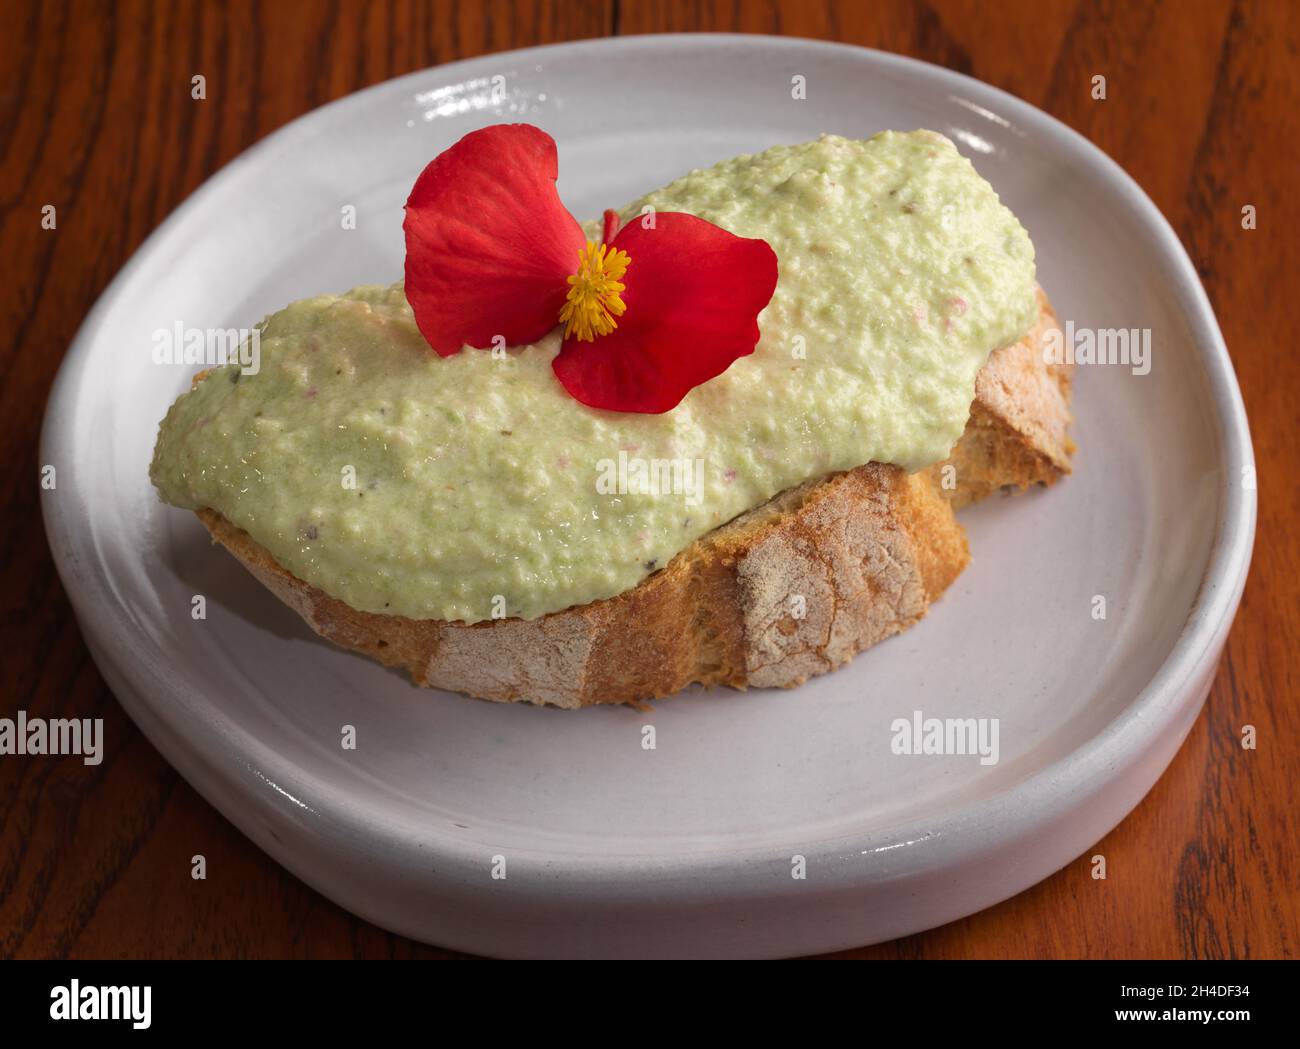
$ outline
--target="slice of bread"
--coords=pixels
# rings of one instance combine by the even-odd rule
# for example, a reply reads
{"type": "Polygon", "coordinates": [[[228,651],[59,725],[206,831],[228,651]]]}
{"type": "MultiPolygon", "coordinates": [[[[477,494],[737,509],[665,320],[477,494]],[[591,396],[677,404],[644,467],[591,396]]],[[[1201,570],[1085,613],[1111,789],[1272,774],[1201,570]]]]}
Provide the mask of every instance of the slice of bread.
{"type": "Polygon", "coordinates": [[[415,683],[497,701],[524,701],[573,708],[602,703],[632,703],[673,694],[694,683],[790,687],[840,666],[861,650],[916,623],[969,562],[967,541],[953,510],[1002,487],[1052,483],[1070,469],[1070,370],[1042,362],[1041,339],[1057,320],[1042,293],[1039,325],[1018,344],[995,351],[981,371],[966,432],[946,462],[909,476],[897,467],[873,463],[791,488],[694,542],[662,569],[625,593],[530,620],[507,619],[467,624],[359,612],[284,570],[264,547],[212,509],[196,511],[208,530],[262,582],[324,637],[408,672],[415,683]]]}

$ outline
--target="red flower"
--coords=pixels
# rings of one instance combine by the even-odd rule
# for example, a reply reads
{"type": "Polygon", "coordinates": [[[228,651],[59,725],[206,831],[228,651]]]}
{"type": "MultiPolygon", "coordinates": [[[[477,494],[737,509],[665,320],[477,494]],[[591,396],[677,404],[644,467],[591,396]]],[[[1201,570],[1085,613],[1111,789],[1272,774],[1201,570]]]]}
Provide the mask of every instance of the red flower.
{"type": "Polygon", "coordinates": [[[421,332],[440,356],[451,356],[466,346],[488,348],[496,337],[511,345],[535,342],[561,322],[566,336],[552,368],[567,392],[595,408],[650,413],[668,412],[693,388],[724,372],[736,359],[752,352],[759,338],[757,315],[769,302],[777,281],[777,259],[763,240],[741,238],[692,215],[667,212],[644,216],[619,230],[614,212],[606,212],[603,243],[589,242],[556,193],[557,158],[554,140],[534,126],[495,125],[469,134],[434,160],[419,177],[406,205],[406,293],[421,332]]]}

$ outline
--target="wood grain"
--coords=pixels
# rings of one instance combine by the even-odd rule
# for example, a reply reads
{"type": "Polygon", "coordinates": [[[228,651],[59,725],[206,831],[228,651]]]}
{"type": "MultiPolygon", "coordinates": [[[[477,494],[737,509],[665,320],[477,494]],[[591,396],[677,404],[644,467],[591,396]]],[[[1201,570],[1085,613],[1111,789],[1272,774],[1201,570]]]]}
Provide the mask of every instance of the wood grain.
{"type": "Polygon", "coordinates": [[[1300,863],[1295,725],[1300,719],[1299,486],[1294,475],[1300,370],[1297,326],[1300,6],[1287,2],[946,2],[529,2],[92,3],[10,0],[0,41],[0,449],[5,529],[0,534],[0,715],[104,717],[107,754],[98,768],[61,760],[0,758],[0,957],[447,957],[353,918],[288,875],[241,836],[183,782],[127,720],[90,662],[47,551],[38,512],[36,446],[43,403],[61,356],[90,305],[144,237],[208,175],[274,128],[314,107],[379,80],[457,58],[527,45],[619,33],[708,30],[777,33],[840,40],[913,55],[971,74],[1023,97],[1073,126],[1120,162],[1155,199],[1191,253],[1218,313],[1243,388],[1258,457],[1259,528],[1250,582],[1206,711],[1168,772],[1138,809],[1092,851],[1107,855],[1110,877],[1094,882],[1083,859],[1007,903],[937,930],[846,954],[880,958],[1055,957],[1295,957],[1300,951],[1300,863]],[[190,76],[207,76],[209,104],[190,102],[190,76]],[[1108,100],[1095,103],[1087,90],[1094,73],[1108,77],[1108,100]],[[1258,726],[1259,749],[1246,752],[1237,743],[1243,724],[1258,726]],[[189,856],[207,855],[210,879],[191,881],[189,856]],[[1244,203],[1258,207],[1258,229],[1243,231],[1239,216],[1244,203]],[[41,229],[42,205],[58,207],[58,230],[41,229]]]}

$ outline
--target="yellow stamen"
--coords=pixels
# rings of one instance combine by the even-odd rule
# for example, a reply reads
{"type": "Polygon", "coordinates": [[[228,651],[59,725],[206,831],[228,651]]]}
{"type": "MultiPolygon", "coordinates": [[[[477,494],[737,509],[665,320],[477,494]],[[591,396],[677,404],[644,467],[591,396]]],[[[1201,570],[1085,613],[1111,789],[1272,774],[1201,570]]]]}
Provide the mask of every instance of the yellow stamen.
{"type": "Polygon", "coordinates": [[[589,241],[580,253],[577,272],[566,278],[570,287],[558,319],[565,324],[565,338],[575,336],[580,341],[594,341],[596,336],[608,334],[618,326],[614,318],[624,314],[626,307],[619,294],[626,288],[621,281],[631,261],[627,253],[619,249],[609,250],[608,245],[589,241]]]}

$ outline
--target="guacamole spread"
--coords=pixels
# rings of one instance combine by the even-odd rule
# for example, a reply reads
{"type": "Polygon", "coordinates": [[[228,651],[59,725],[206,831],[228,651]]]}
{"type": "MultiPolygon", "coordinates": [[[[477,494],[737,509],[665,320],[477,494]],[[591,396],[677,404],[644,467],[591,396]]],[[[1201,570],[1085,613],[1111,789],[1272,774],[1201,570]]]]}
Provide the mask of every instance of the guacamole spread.
{"type": "Polygon", "coordinates": [[[149,475],[165,501],[183,509],[212,508],[247,532],[293,574],[361,611],[467,622],[506,617],[531,618],[628,590],[702,535],[794,484],[875,460],[915,470],[945,458],[966,424],[976,375],[991,350],[1022,338],[1036,318],[1034,250],[1024,228],[948,139],[919,130],[856,141],[833,136],[735,159],[690,174],[626,207],[623,221],[650,221],[655,210],[692,212],[740,236],[766,239],[778,256],[779,285],[761,316],[759,347],[661,416],[591,410],[565,393],[550,368],[560,345],[558,330],[532,346],[437,356],[419,335],[401,286],[370,286],[295,302],[266,319],[260,329],[260,371],[246,375],[234,364],[216,370],[175,402],[162,423],[149,475]]]}

